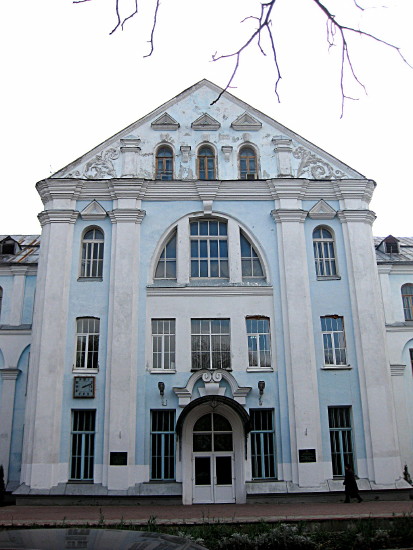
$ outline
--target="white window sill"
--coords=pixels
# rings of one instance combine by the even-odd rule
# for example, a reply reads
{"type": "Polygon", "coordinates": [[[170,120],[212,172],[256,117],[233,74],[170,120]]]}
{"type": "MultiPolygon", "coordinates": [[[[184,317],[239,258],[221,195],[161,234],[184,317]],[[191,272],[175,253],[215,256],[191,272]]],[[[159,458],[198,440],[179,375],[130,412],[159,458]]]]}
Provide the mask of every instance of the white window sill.
{"type": "Polygon", "coordinates": [[[98,368],[77,368],[73,367],[72,370],[73,373],[78,374],[96,374],[100,371],[99,370],[98,368]]]}
{"type": "Polygon", "coordinates": [[[158,369],[152,368],[148,371],[152,374],[174,374],[176,373],[176,369],[158,369]]]}
{"type": "Polygon", "coordinates": [[[247,372],[272,372],[275,370],[271,367],[247,367],[247,372]]]}
{"type": "Polygon", "coordinates": [[[102,282],[103,280],[103,278],[101,277],[78,277],[77,281],[80,282],[102,282]]]}
{"type": "Polygon", "coordinates": [[[317,276],[317,280],[320,281],[337,280],[341,280],[341,276],[337,275],[335,276],[317,276]]]}
{"type": "Polygon", "coordinates": [[[325,365],[320,368],[323,370],[351,370],[353,366],[349,365],[325,365]]]}

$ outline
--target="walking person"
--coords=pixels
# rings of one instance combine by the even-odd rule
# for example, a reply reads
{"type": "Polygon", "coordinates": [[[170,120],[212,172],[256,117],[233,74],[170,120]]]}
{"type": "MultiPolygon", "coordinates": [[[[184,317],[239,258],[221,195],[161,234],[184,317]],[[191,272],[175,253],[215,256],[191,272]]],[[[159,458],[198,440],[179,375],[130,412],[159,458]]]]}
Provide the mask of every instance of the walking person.
{"type": "Polygon", "coordinates": [[[345,475],[343,483],[345,487],[345,503],[350,503],[350,498],[357,498],[358,502],[362,502],[363,499],[360,497],[356,480],[355,475],[350,466],[347,463],[345,466],[345,475]]]}

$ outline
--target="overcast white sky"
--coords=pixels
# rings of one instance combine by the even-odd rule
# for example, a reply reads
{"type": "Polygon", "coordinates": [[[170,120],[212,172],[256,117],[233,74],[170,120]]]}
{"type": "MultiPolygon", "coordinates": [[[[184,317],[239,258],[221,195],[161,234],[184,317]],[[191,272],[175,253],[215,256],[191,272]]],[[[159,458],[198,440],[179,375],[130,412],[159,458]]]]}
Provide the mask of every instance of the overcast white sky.
{"type": "MultiPolygon", "coordinates": [[[[0,234],[22,234],[41,233],[37,215],[43,207],[35,189],[35,184],[204,77],[223,87],[232,71],[233,61],[211,62],[212,53],[229,53],[239,47],[254,24],[252,19],[240,25],[242,17],[258,14],[259,2],[254,0],[162,0],[155,37],[155,53],[145,60],[155,0],[140,0],[140,14],[126,24],[124,31],[108,36],[116,21],[113,0],[93,0],[76,5],[70,0],[15,0],[1,4],[2,33],[0,37],[2,88],[2,192],[0,196],[0,234]]],[[[411,161],[413,114],[412,106],[413,70],[406,66],[394,51],[367,39],[352,38],[350,45],[355,69],[366,87],[368,96],[348,79],[348,93],[360,100],[346,102],[344,116],[340,120],[339,48],[328,49],[325,40],[325,20],[312,0],[277,0],[272,19],[282,78],[279,88],[281,104],[273,93],[274,73],[270,55],[262,57],[255,46],[245,54],[231,92],[377,182],[377,188],[371,206],[378,216],[373,229],[375,235],[413,236],[411,211],[413,200],[411,161]]],[[[325,0],[340,21],[362,27],[401,47],[406,57],[413,64],[413,0],[358,0],[369,8],[362,12],[356,8],[353,0],[325,0]],[[386,8],[372,7],[384,3],[386,8]]],[[[123,0],[130,7],[134,0],[123,0]]]]}

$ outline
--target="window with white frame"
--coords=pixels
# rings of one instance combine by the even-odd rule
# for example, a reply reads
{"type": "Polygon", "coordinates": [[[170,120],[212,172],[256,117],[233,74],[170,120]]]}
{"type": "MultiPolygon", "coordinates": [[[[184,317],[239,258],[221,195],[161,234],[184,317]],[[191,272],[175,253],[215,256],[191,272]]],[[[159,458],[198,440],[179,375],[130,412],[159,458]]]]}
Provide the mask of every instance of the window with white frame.
{"type": "Polygon", "coordinates": [[[345,470],[345,465],[349,465],[354,472],[354,462],[352,436],[351,417],[351,407],[347,406],[343,407],[328,407],[329,427],[333,476],[344,476],[345,470]]]}
{"type": "Polygon", "coordinates": [[[191,267],[191,278],[229,278],[228,259],[228,248],[227,225],[224,221],[202,219],[190,222],[191,267]]]}
{"type": "Polygon", "coordinates": [[[230,319],[191,319],[191,344],[192,366],[192,370],[205,369],[230,369],[230,319]]]}
{"type": "Polygon", "coordinates": [[[175,319],[152,319],[152,338],[153,360],[153,368],[156,369],[165,369],[163,370],[175,369],[175,319]]]}
{"type": "Polygon", "coordinates": [[[253,246],[244,235],[240,233],[241,260],[242,274],[242,278],[264,279],[264,274],[260,259],[253,246]]]}
{"type": "Polygon", "coordinates": [[[104,236],[102,231],[96,227],[85,231],[82,241],[82,252],[80,276],[87,278],[101,278],[103,273],[104,243],[104,236]]]}
{"type": "Polygon", "coordinates": [[[240,150],[239,157],[240,179],[243,180],[253,180],[257,179],[257,159],[255,150],[249,146],[245,146],[240,150]]]}
{"type": "Polygon", "coordinates": [[[72,410],[71,450],[70,475],[71,480],[93,481],[94,459],[95,433],[95,426],[96,410],[72,410]]]}
{"type": "Polygon", "coordinates": [[[270,334],[270,326],[269,319],[265,317],[256,316],[252,317],[247,317],[246,324],[248,343],[248,367],[271,367],[271,357],[270,334]]]}
{"type": "Polygon", "coordinates": [[[323,342],[324,356],[324,366],[338,366],[347,365],[346,346],[343,317],[334,315],[330,316],[321,317],[321,325],[323,342]]]}
{"type": "Polygon", "coordinates": [[[336,260],[335,253],[335,245],[333,236],[330,230],[321,226],[314,229],[313,234],[313,244],[315,264],[316,273],[318,278],[337,276],[336,260]]]}
{"type": "Polygon", "coordinates": [[[171,480],[175,479],[175,410],[151,410],[151,480],[171,480]]]}
{"type": "Polygon", "coordinates": [[[100,320],[96,318],[81,317],[76,319],[76,350],[75,369],[97,369],[98,367],[99,338],[100,326],[100,320]]]}
{"type": "Polygon", "coordinates": [[[401,289],[402,299],[403,303],[404,317],[406,321],[413,321],[413,284],[408,283],[403,285],[401,289]]]}
{"type": "Polygon", "coordinates": [[[250,437],[251,441],[251,451],[252,473],[253,479],[263,479],[276,478],[275,441],[273,409],[250,409],[251,427],[250,437]]]}
{"type": "Polygon", "coordinates": [[[173,180],[173,152],[170,146],[162,146],[158,148],[156,155],[156,179],[165,180],[173,180]]]}
{"type": "Polygon", "coordinates": [[[202,146],[198,151],[197,162],[198,160],[198,176],[200,180],[214,180],[216,177],[216,171],[215,154],[213,149],[209,146],[202,146]]]}
{"type": "Polygon", "coordinates": [[[160,256],[158,261],[155,273],[155,279],[176,279],[176,250],[177,236],[175,232],[163,248],[160,256]]]}

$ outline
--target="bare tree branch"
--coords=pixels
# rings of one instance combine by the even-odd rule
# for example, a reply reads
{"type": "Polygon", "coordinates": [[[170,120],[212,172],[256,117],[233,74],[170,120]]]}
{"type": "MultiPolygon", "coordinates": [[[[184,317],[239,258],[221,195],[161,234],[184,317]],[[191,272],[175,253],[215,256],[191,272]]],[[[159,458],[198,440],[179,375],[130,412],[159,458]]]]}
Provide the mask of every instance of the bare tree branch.
{"type": "MultiPolygon", "coordinates": [[[[366,92],[366,88],[357,75],[349,49],[348,37],[354,34],[364,37],[384,45],[396,51],[404,63],[413,68],[402,53],[401,48],[375,35],[357,28],[345,25],[339,22],[334,15],[321,0],[312,0],[326,17],[326,38],[329,49],[335,46],[340,46],[340,81],[341,103],[341,117],[343,116],[345,100],[357,100],[346,94],[345,78],[347,70],[354,81],[366,92]]],[[[233,58],[235,62],[233,70],[225,87],[211,105],[217,102],[226,90],[230,89],[241,64],[242,54],[255,42],[261,54],[266,56],[262,42],[264,38],[269,40],[275,72],[275,80],[274,91],[279,102],[278,86],[281,79],[281,75],[272,27],[271,14],[276,0],[271,0],[260,3],[260,16],[250,15],[244,18],[241,23],[251,19],[256,21],[257,27],[239,49],[229,54],[217,55],[217,51],[212,57],[213,61],[233,58]]],[[[115,4],[115,10],[117,18],[117,23],[110,34],[114,33],[119,27],[123,30],[125,23],[138,13],[138,0],[134,0],[134,10],[128,15],[122,18],[120,12],[120,4],[124,0],[113,0],[115,4]]],[[[150,52],[143,57],[150,57],[154,51],[154,38],[157,25],[158,12],[160,7],[160,0],[156,0],[156,5],[153,18],[153,23],[149,40],[150,52]]],[[[359,0],[351,0],[356,8],[365,11],[359,0]]],[[[92,0],[72,0],[74,4],[84,3],[92,0]]]]}
{"type": "Polygon", "coordinates": [[[212,56],[212,60],[216,61],[227,58],[235,58],[236,62],[231,76],[226,85],[216,99],[210,104],[213,105],[218,101],[224,92],[230,88],[240,65],[241,56],[245,49],[251,45],[256,38],[257,40],[257,45],[262,55],[266,56],[266,55],[261,44],[261,34],[263,31],[267,31],[267,35],[270,41],[276,73],[276,80],[274,90],[279,102],[280,98],[278,92],[278,84],[281,79],[281,75],[277,57],[276,49],[274,43],[271,27],[272,22],[270,16],[276,0],[272,0],[269,2],[261,4],[261,12],[259,17],[254,16],[250,16],[241,21],[244,22],[248,19],[256,19],[258,23],[258,26],[256,30],[238,50],[230,54],[226,54],[217,56],[216,53],[212,56]]]}
{"type": "Polygon", "coordinates": [[[150,39],[149,41],[151,48],[150,47],[150,52],[146,55],[143,57],[150,57],[152,54],[154,50],[154,36],[155,30],[157,23],[157,17],[158,11],[160,4],[160,0],[157,0],[154,16],[150,39]]]}

